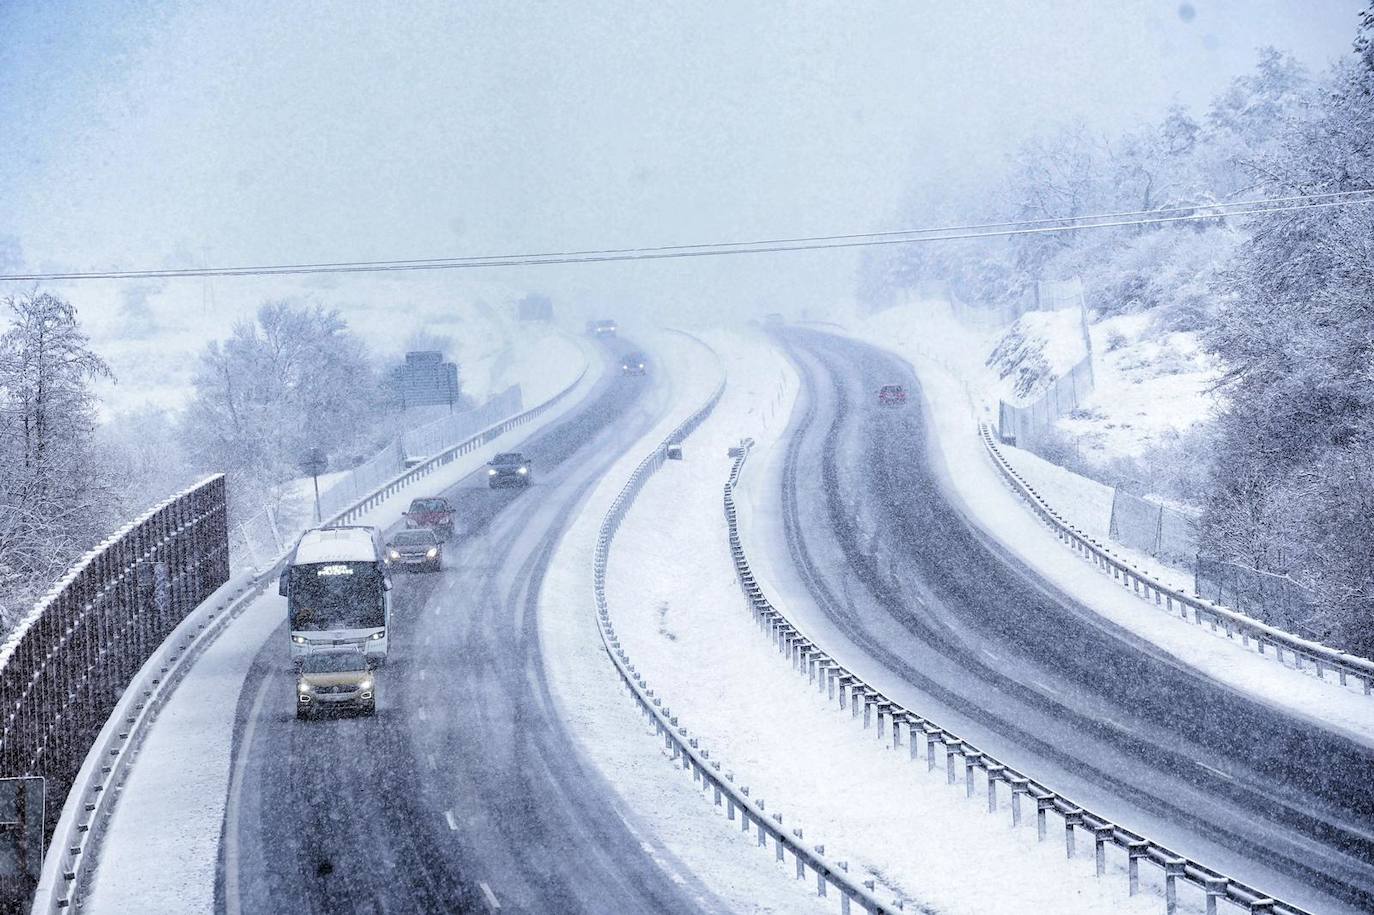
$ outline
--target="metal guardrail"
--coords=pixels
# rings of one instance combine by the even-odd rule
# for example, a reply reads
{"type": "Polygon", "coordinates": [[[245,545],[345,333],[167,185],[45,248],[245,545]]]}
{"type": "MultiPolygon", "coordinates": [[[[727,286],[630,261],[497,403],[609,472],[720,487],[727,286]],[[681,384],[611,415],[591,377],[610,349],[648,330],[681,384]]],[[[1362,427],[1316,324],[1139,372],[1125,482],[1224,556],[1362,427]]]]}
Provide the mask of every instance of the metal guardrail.
{"type": "Polygon", "coordinates": [[[604,646],[621,679],[644,716],[652,722],[673,762],[690,773],[703,792],[712,791],[715,806],[725,808],[728,822],[738,822],[741,832],[757,831],[757,846],[766,847],[771,840],[777,861],[784,861],[789,853],[793,858],[798,881],[814,875],[818,896],[826,898],[833,887],[839,899],[842,913],[849,914],[853,902],[872,915],[902,911],[903,902],[884,903],[876,896],[873,880],[861,882],[848,874],[848,863],[827,858],[823,846],[806,846],[801,829],[785,830],[780,813],[767,811],[764,799],[751,798],[748,787],[735,784],[733,773],[722,771],[721,763],[693,737],[635,667],[615,632],[605,592],[606,571],[612,540],[643,487],[665,462],[668,446],[682,441],[707,418],[725,392],[724,380],[709,400],[674,430],[653,452],[641,461],[611,505],[600,527],[594,558],[594,590],[597,607],[597,624],[604,646]]]}
{"type": "Polygon", "coordinates": [[[1144,600],[1186,621],[1190,611],[1197,626],[1208,624],[1214,633],[1220,626],[1230,640],[1239,635],[1242,647],[1249,649],[1252,640],[1259,655],[1266,655],[1266,647],[1273,647],[1275,659],[1282,664],[1286,651],[1293,659],[1294,666],[1301,671],[1305,661],[1313,666],[1318,677],[1325,680],[1328,669],[1334,671],[1341,686],[1346,686],[1352,676],[1362,685],[1364,696],[1374,695],[1374,662],[1291,634],[1208,600],[1197,594],[1191,595],[1163,584],[1116,556],[1111,550],[1070,523],[1046,502],[1007,461],[988,426],[980,422],[979,433],[990,456],[1004,479],[1042,521],[1053,530],[1061,542],[1144,600]]]}
{"type": "Polygon", "coordinates": [[[1216,915],[1218,900],[1225,900],[1257,915],[1310,915],[1304,910],[1271,897],[1112,822],[978,749],[975,745],[881,693],[820,648],[767,599],[754,576],[741,541],[734,494],[753,441],[747,438],[741,445],[724,488],[724,508],[735,571],[759,627],[798,673],[843,710],[849,707],[852,719],[862,718],[864,730],[876,725],[877,740],[886,741],[889,730],[892,749],[900,749],[904,729],[911,762],[917,762],[923,742],[928,772],[938,768],[937,747],[943,748],[947,784],[957,785],[961,768],[967,798],[976,796],[980,773],[990,814],[999,811],[999,784],[1009,791],[1013,827],[1021,825],[1024,806],[1034,801],[1038,839],[1045,840],[1050,813],[1062,820],[1066,855],[1073,859],[1079,834],[1093,838],[1096,876],[1105,875],[1107,846],[1125,850],[1130,894],[1138,893],[1141,861],[1157,866],[1164,876],[1167,915],[1176,913],[1179,882],[1203,889],[1207,915],[1216,915]]]}
{"type": "MultiPolygon", "coordinates": [[[[50,915],[81,905],[81,895],[88,891],[101,839],[129,767],[145,739],[150,725],[196,660],[269,584],[274,582],[285,553],[267,568],[245,576],[222,604],[196,607],[181,626],[181,632],[163,642],[138,672],[101,731],[74,782],[52,840],[31,911],[35,915],[50,915]]],[[[415,482],[511,430],[535,420],[572,394],[587,375],[589,365],[566,387],[544,403],[497,423],[392,479],[326,521],[325,525],[350,523],[415,482]]]]}

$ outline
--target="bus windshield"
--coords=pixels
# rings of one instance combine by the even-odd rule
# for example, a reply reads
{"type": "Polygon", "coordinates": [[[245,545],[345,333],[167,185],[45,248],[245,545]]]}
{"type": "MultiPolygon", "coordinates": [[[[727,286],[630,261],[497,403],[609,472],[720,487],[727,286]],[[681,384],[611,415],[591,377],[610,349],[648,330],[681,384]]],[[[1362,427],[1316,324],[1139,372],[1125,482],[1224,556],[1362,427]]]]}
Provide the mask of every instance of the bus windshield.
{"type": "Polygon", "coordinates": [[[377,628],[385,625],[385,596],[383,575],[375,562],[341,562],[298,565],[290,569],[289,608],[290,626],[293,631],[313,631],[377,628]]]}

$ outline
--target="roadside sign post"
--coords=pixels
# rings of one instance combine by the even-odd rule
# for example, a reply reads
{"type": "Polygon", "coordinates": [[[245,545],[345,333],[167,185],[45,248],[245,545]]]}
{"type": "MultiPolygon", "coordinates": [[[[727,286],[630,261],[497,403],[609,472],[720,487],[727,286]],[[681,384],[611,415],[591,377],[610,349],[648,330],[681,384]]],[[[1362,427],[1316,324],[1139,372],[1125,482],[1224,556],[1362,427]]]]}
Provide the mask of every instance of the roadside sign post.
{"type": "Polygon", "coordinates": [[[314,515],[315,523],[319,524],[322,520],[318,479],[319,474],[325,471],[328,465],[327,456],[318,448],[313,448],[302,461],[300,466],[303,472],[312,476],[314,485],[314,515]]]}

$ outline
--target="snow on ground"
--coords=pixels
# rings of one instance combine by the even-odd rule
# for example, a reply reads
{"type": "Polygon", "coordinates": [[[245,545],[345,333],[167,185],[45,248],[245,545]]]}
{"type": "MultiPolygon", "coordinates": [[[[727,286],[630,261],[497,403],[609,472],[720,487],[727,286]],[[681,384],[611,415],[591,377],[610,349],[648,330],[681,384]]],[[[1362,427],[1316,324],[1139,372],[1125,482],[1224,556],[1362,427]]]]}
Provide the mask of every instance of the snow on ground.
{"type": "MultiPolygon", "coordinates": [[[[539,598],[540,630],[553,696],[582,753],[602,770],[621,797],[615,811],[632,829],[643,828],[645,849],[655,855],[658,842],[734,911],[745,913],[834,912],[836,905],[816,901],[812,882],[800,883],[774,864],[772,850],[758,848],[753,834],[742,834],[664,753],[662,742],[641,716],[607,656],[596,628],[591,580],[594,547],[603,516],[637,464],[714,391],[720,371],[713,357],[698,345],[672,335],[645,339],[657,359],[656,375],[670,384],[669,400],[659,424],[624,455],[595,488],[556,551],[539,598]]],[[[682,533],[688,546],[678,558],[634,546],[639,536],[623,530],[612,549],[613,563],[625,574],[626,566],[645,560],[640,576],[659,575],[663,567],[695,568],[695,554],[717,555],[698,546],[696,524],[699,503],[717,512],[727,463],[722,442],[693,435],[685,444],[685,461],[669,463],[655,480],[659,503],[631,513],[636,525],[668,532],[692,521],[682,533]],[[705,475],[713,480],[709,493],[687,497],[677,484],[705,475]]],[[[769,375],[738,377],[738,350],[727,355],[732,390],[738,385],[778,429],[786,422],[786,412],[776,395],[785,370],[760,347],[754,351],[770,361],[769,375]]],[[[634,596],[617,590],[609,594],[617,626],[634,608],[634,596]]],[[[702,687],[714,682],[705,674],[725,668],[730,659],[721,656],[696,671],[702,687]]],[[[729,567],[713,562],[710,576],[699,584],[715,593],[729,567]]],[[[670,626],[690,625],[680,604],[670,626]]],[[[654,606],[639,609],[652,616],[654,606]]]]}
{"type": "Polygon", "coordinates": [[[1153,329],[1154,316],[1146,312],[1108,318],[1090,325],[1094,356],[1095,390],[1078,412],[1057,422],[1058,427],[1078,444],[1080,453],[1089,461],[1102,461],[1121,456],[1137,456],[1148,447],[1166,445],[1170,439],[1208,420],[1218,404],[1210,389],[1221,374],[1217,360],[1203,351],[1194,332],[1160,333],[1153,329]]]}
{"type": "MultiPolygon", "coordinates": [[[[717,335],[710,338],[724,356],[731,381],[724,400],[689,443],[688,461],[669,465],[648,484],[617,537],[608,568],[608,596],[616,629],[633,662],[691,733],[772,811],[781,812],[785,828],[802,828],[807,843],[825,845],[829,856],[850,861],[850,872],[861,880],[869,877],[928,911],[947,913],[1158,912],[1162,903],[1150,893],[1129,899],[1124,871],[1096,880],[1090,855],[1066,862],[1061,841],[1037,842],[1032,825],[1013,831],[1005,817],[988,817],[983,798],[972,800],[945,784],[943,770],[928,774],[924,762],[910,763],[905,747],[893,751],[806,684],[759,633],[735,581],[721,505],[721,489],[729,470],[728,447],[747,435],[756,439],[756,461],[777,449],[796,389],[796,378],[783,357],[762,339],[717,335]]],[[[769,848],[747,852],[786,878],[793,864],[777,865],[769,848]]],[[[698,798],[695,807],[715,810],[698,798]]]]}
{"type": "Polygon", "coordinates": [[[1000,378],[995,390],[1002,400],[1019,405],[1028,404],[1043,395],[1054,380],[1066,374],[1088,354],[1082,334],[1080,312],[1076,309],[1049,311],[1032,311],[1022,315],[1008,328],[989,358],[1000,378]]]}
{"type": "MultiPolygon", "coordinates": [[[[978,436],[975,420],[991,421],[987,370],[977,354],[986,352],[987,334],[962,328],[942,302],[927,302],[890,310],[850,325],[855,335],[896,352],[911,361],[920,379],[937,448],[933,458],[942,462],[952,493],[966,515],[1042,576],[1106,618],[1146,638],[1181,661],[1218,680],[1289,713],[1305,717],[1341,731],[1366,745],[1374,745],[1374,710],[1358,686],[1340,687],[1333,677],[1323,680],[1242,648],[1237,642],[1171,615],[1138,598],[1062,545],[1001,479],[978,436]]],[[[1072,504],[1054,506],[1075,520],[1072,504]]]]}
{"type": "MultiPolygon", "coordinates": [[[[284,602],[271,588],[245,611],[197,662],[173,694],[138,752],[108,827],[93,889],[84,908],[92,913],[213,913],[215,880],[230,774],[235,716],[242,688],[254,657],[285,618],[284,602]]],[[[479,468],[497,452],[507,450],[557,420],[583,400],[599,379],[600,372],[590,372],[580,387],[559,407],[452,462],[376,507],[356,523],[383,526],[396,523],[417,491],[439,491],[479,468]]]]}

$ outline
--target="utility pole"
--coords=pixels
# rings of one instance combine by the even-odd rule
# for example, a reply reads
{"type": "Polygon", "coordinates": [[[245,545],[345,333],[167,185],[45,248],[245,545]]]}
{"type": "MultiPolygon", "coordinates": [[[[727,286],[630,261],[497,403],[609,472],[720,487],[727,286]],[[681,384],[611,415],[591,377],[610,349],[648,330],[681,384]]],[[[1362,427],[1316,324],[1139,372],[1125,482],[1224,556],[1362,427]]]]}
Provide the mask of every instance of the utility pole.
{"type": "Polygon", "coordinates": [[[320,523],[322,519],[318,479],[319,474],[325,471],[328,465],[327,456],[318,448],[313,448],[303,459],[300,466],[303,471],[312,476],[314,487],[314,519],[316,524],[320,523]]]}

